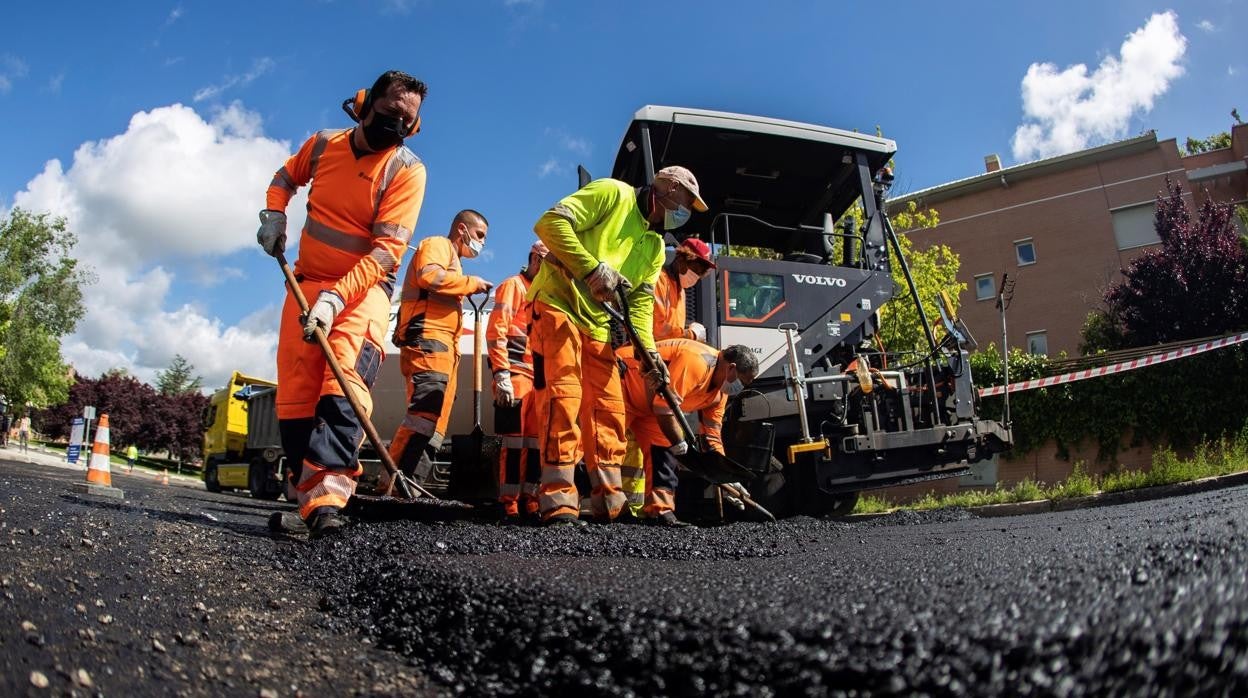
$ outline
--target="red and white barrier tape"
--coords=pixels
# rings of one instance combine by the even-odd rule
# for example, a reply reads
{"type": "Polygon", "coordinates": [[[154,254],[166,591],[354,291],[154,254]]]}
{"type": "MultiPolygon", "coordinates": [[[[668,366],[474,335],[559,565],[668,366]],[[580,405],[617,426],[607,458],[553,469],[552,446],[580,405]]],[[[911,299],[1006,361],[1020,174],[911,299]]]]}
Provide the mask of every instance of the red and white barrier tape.
{"type": "Polygon", "coordinates": [[[980,389],[979,394],[982,398],[1005,394],[1007,388],[1012,393],[1047,387],[1133,370],[1206,352],[1248,341],[1248,332],[1144,357],[1120,363],[1053,376],[1014,383],[1004,386],[996,386],[980,389]]]}

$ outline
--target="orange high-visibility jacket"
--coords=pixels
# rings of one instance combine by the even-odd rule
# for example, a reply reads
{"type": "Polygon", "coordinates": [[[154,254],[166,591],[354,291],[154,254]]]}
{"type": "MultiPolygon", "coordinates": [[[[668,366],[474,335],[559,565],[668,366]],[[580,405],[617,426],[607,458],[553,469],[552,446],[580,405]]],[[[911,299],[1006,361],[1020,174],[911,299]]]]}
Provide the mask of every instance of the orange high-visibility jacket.
{"type": "MultiPolygon", "coordinates": [[[[719,386],[711,384],[719,351],[715,348],[692,339],[674,338],[656,342],[657,350],[669,369],[672,390],[684,413],[698,413],[701,433],[706,436],[708,444],[718,452],[723,453],[721,426],[728,399],[719,386]]],[[[640,366],[630,345],[617,350],[617,356],[623,360],[627,369],[622,382],[625,396],[625,408],[630,422],[634,419],[653,419],[655,415],[673,414],[662,396],[655,394],[650,402],[640,366]]]]}
{"type": "Polygon", "coordinates": [[[528,330],[531,319],[531,303],[525,300],[531,283],[523,274],[517,274],[502,281],[495,291],[495,302],[489,317],[486,334],[491,372],[507,371],[533,377],[532,357],[528,344],[528,330]]]}
{"type": "Polygon", "coordinates": [[[295,271],[304,278],[316,281],[336,281],[331,289],[349,305],[379,282],[392,289],[398,268],[417,221],[425,193],[426,171],[422,162],[403,145],[380,152],[356,154],[350,142],[353,129],[321,131],[309,138],[275,175],[267,191],[266,208],[283,212],[297,188],[312,181],[306,221],[302,231],[295,271]]]}
{"type": "Polygon", "coordinates": [[[415,346],[422,340],[430,336],[441,341],[452,340],[451,350],[458,354],[458,340],[463,328],[462,299],[477,289],[477,280],[462,273],[461,258],[447,236],[424,238],[419,245],[415,256],[404,277],[399,314],[393,339],[396,346],[415,346]]]}
{"type": "Polygon", "coordinates": [[[686,327],[686,293],[672,273],[668,266],[660,271],[655,287],[654,316],[654,336],[656,341],[671,338],[694,338],[692,331],[686,327]]]}

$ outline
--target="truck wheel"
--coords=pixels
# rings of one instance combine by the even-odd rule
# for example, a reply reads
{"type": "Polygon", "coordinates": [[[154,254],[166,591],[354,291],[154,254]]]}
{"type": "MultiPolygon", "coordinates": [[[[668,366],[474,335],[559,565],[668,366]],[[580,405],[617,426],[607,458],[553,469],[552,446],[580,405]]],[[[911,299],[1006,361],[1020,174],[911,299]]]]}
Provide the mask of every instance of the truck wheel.
{"type": "Polygon", "coordinates": [[[250,494],[255,499],[276,500],[281,492],[275,483],[271,484],[269,476],[270,465],[261,458],[254,458],[250,465],[248,481],[250,494]]]}
{"type": "Polygon", "coordinates": [[[214,461],[209,461],[205,466],[204,476],[205,488],[207,491],[216,493],[221,491],[221,487],[219,483],[217,463],[214,461]]]}

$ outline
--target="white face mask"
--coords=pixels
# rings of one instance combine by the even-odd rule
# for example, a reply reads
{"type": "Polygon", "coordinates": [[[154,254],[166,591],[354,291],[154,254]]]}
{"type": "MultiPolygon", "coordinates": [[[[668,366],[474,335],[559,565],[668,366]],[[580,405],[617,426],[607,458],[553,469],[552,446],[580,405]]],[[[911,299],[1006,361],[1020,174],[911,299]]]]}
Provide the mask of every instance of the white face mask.
{"type": "Polygon", "coordinates": [[[732,397],[740,393],[744,388],[744,386],[740,380],[741,379],[736,379],[730,382],[726,380],[721,389],[725,395],[732,397]]]}
{"type": "Polygon", "coordinates": [[[688,269],[679,275],[679,281],[681,288],[686,289],[690,288],[696,284],[700,278],[700,275],[691,269],[688,269]]]}
{"type": "Polygon", "coordinates": [[[484,247],[484,242],[471,239],[467,239],[460,242],[460,253],[462,257],[469,258],[475,258],[480,254],[484,247]]]}

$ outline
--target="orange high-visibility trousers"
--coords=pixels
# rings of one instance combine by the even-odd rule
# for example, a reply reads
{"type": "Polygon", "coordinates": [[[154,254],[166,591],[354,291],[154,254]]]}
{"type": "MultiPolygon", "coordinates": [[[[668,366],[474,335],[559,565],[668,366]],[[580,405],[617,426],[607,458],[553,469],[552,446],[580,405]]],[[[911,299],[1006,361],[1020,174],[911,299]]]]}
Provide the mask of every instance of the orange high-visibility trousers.
{"type": "Polygon", "coordinates": [[[662,432],[655,417],[651,414],[629,419],[627,428],[632,432],[642,456],[645,483],[643,517],[656,517],[666,512],[675,510],[675,492],[678,484],[677,463],[676,458],[668,450],[672,445],[670,441],[662,432]]]}
{"type": "Polygon", "coordinates": [[[538,514],[538,489],[540,481],[541,467],[538,434],[537,398],[533,388],[533,381],[529,376],[519,373],[511,373],[511,379],[515,395],[520,404],[510,407],[494,406],[495,432],[501,441],[499,457],[499,477],[500,489],[499,500],[508,516],[519,515],[522,506],[526,514],[538,514]]]}
{"type": "MultiPolygon", "coordinates": [[[[319,507],[343,508],[353,493],[359,472],[358,454],[364,435],[361,423],[350,407],[318,344],[304,341],[300,308],[289,291],[282,312],[277,355],[278,381],[276,408],[279,423],[313,419],[313,425],[302,461],[302,468],[296,489],[301,515],[306,519],[319,507]]],[[[370,389],[378,374],[385,354],[381,348],[389,312],[389,297],[380,286],[373,286],[358,301],[348,305],[337,316],[328,333],[329,345],[357,402],[367,416],[373,408],[370,389]]],[[[300,287],[306,298],[315,298],[319,291],[332,287],[334,282],[301,280],[300,287]]],[[[289,450],[295,451],[304,444],[293,444],[289,450]]]]}
{"type": "Polygon", "coordinates": [[[579,329],[565,313],[541,301],[533,303],[532,343],[542,465],[539,506],[543,521],[557,515],[579,515],[579,501],[574,481],[575,466],[584,455],[590,476],[592,509],[595,516],[612,519],[618,516],[626,501],[619,470],[625,453],[623,398],[618,371],[610,343],[595,341],[579,329]],[[593,435],[588,454],[583,443],[580,420],[583,409],[593,435]]]}
{"type": "Polygon", "coordinates": [[[401,470],[410,475],[415,469],[426,447],[439,448],[446,434],[456,389],[459,354],[456,335],[449,333],[433,333],[426,330],[425,335],[412,346],[401,347],[400,370],[405,379],[408,407],[404,418],[398,427],[389,447],[390,454],[401,470]]]}

